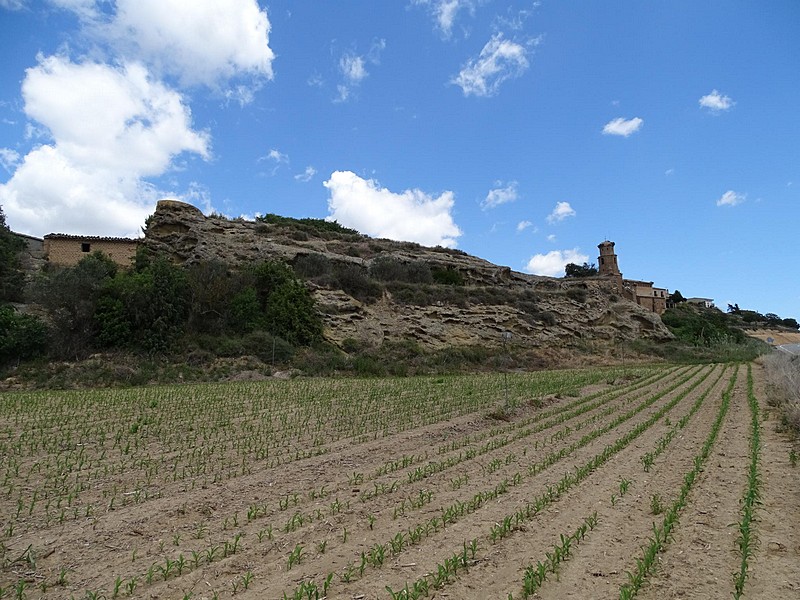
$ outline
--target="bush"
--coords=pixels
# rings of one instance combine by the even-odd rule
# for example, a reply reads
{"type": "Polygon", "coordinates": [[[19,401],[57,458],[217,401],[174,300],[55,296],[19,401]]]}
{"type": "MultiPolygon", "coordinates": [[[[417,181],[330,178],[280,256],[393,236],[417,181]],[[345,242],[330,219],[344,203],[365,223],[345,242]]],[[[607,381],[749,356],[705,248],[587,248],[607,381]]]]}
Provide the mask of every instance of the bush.
{"type": "Polygon", "coordinates": [[[31,294],[33,300],[47,311],[51,327],[52,342],[51,351],[57,356],[68,358],[80,358],[89,354],[96,343],[99,325],[95,318],[96,307],[103,289],[117,274],[117,266],[108,257],[98,251],[85,257],[74,267],[52,269],[41,273],[33,284],[31,294]]]}
{"type": "Polygon", "coordinates": [[[729,318],[723,313],[715,309],[705,309],[694,307],[686,303],[682,303],[666,311],[661,318],[664,323],[676,337],[685,342],[700,346],[711,346],[722,343],[746,344],[748,338],[740,329],[729,327],[729,318]]]}
{"type": "Polygon", "coordinates": [[[367,276],[365,269],[353,264],[342,264],[336,266],[334,270],[335,283],[345,292],[354,298],[366,303],[371,303],[381,297],[383,290],[381,286],[367,276]]]}
{"type": "Polygon", "coordinates": [[[7,364],[15,360],[34,358],[43,355],[46,349],[48,333],[47,326],[37,317],[31,315],[19,314],[12,306],[0,306],[0,365],[7,364]]]}
{"type": "Polygon", "coordinates": [[[335,221],[329,221],[321,219],[306,218],[298,219],[280,216],[275,214],[270,213],[262,216],[256,217],[256,221],[270,224],[296,228],[311,233],[315,232],[320,233],[337,233],[355,235],[360,235],[357,230],[344,227],[335,221]]]}
{"type": "Polygon", "coordinates": [[[369,269],[369,275],[378,281],[393,282],[417,283],[428,284],[433,283],[433,277],[430,268],[427,263],[420,261],[403,262],[393,257],[378,257],[372,263],[369,269]]]}
{"type": "Polygon", "coordinates": [[[21,301],[24,284],[24,274],[22,270],[19,255],[25,248],[25,243],[23,239],[13,234],[6,225],[4,213],[0,207],[0,301],[21,301]]]}
{"type": "Polygon", "coordinates": [[[460,286],[464,286],[464,280],[462,274],[457,270],[450,268],[443,269],[439,268],[432,269],[432,276],[435,283],[446,285],[460,286]]]}
{"type": "Polygon", "coordinates": [[[311,253],[309,254],[298,254],[295,258],[292,264],[293,269],[298,276],[308,279],[312,279],[332,273],[332,266],[331,262],[325,255],[317,253],[311,253]]]}
{"type": "Polygon", "coordinates": [[[567,297],[577,302],[582,304],[586,302],[587,298],[587,292],[585,289],[577,288],[569,288],[566,293],[567,297]]]}

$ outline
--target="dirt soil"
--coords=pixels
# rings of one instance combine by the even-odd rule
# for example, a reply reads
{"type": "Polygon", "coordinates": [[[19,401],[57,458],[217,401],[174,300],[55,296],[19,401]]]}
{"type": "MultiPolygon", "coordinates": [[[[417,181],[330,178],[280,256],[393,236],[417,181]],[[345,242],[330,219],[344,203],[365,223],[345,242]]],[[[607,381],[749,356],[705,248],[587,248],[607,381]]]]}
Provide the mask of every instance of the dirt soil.
{"type": "MultiPolygon", "coordinates": [[[[640,379],[611,381],[585,388],[578,397],[533,397],[509,414],[479,410],[397,432],[362,435],[327,444],[325,454],[302,456],[315,445],[310,423],[305,447],[263,449],[265,459],[244,466],[227,456],[227,476],[205,474],[203,457],[214,456],[214,444],[206,444],[210,431],[177,431],[173,452],[153,448],[152,463],[135,466],[159,471],[160,493],[145,501],[133,483],[115,479],[115,467],[96,476],[82,494],[96,494],[105,508],[86,514],[54,489],[31,508],[0,488],[3,566],[0,581],[7,597],[44,598],[250,599],[317,598],[361,600],[413,597],[414,583],[429,590],[418,597],[459,599],[522,598],[526,568],[545,560],[588,519],[597,521],[529,597],[553,599],[616,599],[664,514],[654,514],[654,501],[671,507],[721,411],[724,391],[730,386],[730,403],[708,457],[690,491],[676,527],[638,595],[643,598],[731,598],[741,558],[736,542],[748,472],[751,417],[747,393],[747,366],[712,365],[664,368],[640,379]],[[179,449],[178,436],[199,436],[195,450],[179,449]],[[580,469],[601,455],[605,458],[579,477],[580,469]],[[446,568],[456,554],[462,558],[454,573],[446,568]],[[573,477],[571,485],[558,489],[566,474],[573,477]],[[279,450],[287,462],[271,464],[279,450]]],[[[754,530],[758,540],[745,587],[745,598],[800,598],[800,467],[790,465],[790,442],[775,431],[776,417],[768,408],[761,367],[752,364],[762,437],[760,464],[762,503],[757,506],[754,530]]],[[[0,422],[0,441],[9,458],[26,446],[30,458],[16,462],[7,457],[1,466],[8,482],[27,474],[23,487],[37,488],[37,462],[59,460],[34,446],[38,438],[0,422]]],[[[37,426],[44,437],[59,426],[59,418],[44,415],[37,426]]],[[[85,447],[87,458],[102,451],[75,432],[76,452],[85,447]]],[[[122,473],[132,459],[123,450],[112,463],[122,473]]],[[[64,485],[80,477],[64,467],[64,485]]],[[[237,393],[244,388],[219,386],[219,393],[237,393]]],[[[222,417],[208,411],[208,422],[222,417]]],[[[169,398],[160,407],[171,411],[169,398]]]]}
{"type": "Polygon", "coordinates": [[[800,332],[793,332],[785,330],[760,329],[758,330],[748,331],[747,335],[766,342],[770,338],[774,341],[770,342],[774,345],[795,344],[800,343],[800,332]]]}

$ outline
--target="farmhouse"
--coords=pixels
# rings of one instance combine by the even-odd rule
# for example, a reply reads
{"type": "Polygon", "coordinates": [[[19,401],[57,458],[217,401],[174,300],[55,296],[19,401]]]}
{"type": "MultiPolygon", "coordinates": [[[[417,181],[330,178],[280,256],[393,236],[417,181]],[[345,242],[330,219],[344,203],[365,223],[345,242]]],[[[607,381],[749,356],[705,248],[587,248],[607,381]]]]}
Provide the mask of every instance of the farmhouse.
{"type": "Polygon", "coordinates": [[[713,299],[707,298],[695,297],[687,298],[686,301],[687,303],[699,306],[706,308],[713,308],[714,304],[713,299]]]}
{"type": "Polygon", "coordinates": [[[125,267],[130,266],[140,242],[136,239],[126,238],[94,236],[83,236],[51,233],[45,236],[43,242],[44,257],[52,264],[63,266],[74,266],[84,257],[95,251],[101,251],[119,265],[125,267]]]}
{"type": "Polygon", "coordinates": [[[615,243],[607,240],[598,245],[600,255],[598,259],[599,275],[609,277],[616,281],[617,287],[621,294],[626,298],[659,315],[663,314],[666,310],[669,293],[667,288],[654,287],[652,281],[624,279],[618,265],[617,256],[614,249],[615,243]]]}

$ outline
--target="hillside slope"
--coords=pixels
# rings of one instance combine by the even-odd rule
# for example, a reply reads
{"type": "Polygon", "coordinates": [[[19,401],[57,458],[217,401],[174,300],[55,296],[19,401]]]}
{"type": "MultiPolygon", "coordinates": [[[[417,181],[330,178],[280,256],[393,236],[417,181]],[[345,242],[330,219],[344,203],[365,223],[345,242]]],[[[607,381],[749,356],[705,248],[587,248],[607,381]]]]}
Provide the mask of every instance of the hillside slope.
{"type": "Polygon", "coordinates": [[[279,219],[271,223],[202,215],[194,206],[174,201],[161,201],[148,221],[144,245],[151,250],[169,255],[176,263],[187,264],[204,261],[220,261],[234,267],[261,260],[283,260],[308,281],[324,319],[326,339],[339,346],[378,347],[387,342],[416,342],[425,349],[471,345],[500,346],[504,330],[512,332],[514,346],[536,348],[590,347],[600,353],[618,341],[640,339],[667,340],[673,338],[658,316],[619,296],[610,281],[603,278],[561,279],[521,274],[460,251],[373,238],[343,230],[337,231],[310,220],[279,219]]]}

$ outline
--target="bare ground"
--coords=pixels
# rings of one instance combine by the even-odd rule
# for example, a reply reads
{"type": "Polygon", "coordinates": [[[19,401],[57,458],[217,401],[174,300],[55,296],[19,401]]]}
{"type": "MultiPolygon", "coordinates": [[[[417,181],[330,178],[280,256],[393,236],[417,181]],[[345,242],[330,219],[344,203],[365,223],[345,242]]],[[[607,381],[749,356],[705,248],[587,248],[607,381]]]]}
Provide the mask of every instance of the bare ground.
{"type": "MultiPolygon", "coordinates": [[[[28,522],[4,538],[4,564],[0,582],[10,598],[21,580],[26,598],[128,598],[314,598],[311,582],[318,587],[317,597],[352,599],[388,598],[416,582],[429,582],[429,598],[522,598],[524,573],[593,514],[598,522],[532,598],[617,598],[660,516],[652,513],[653,496],[670,505],[710,431],[735,368],[719,365],[666,369],[647,378],[588,386],[579,397],[533,398],[507,416],[480,411],[384,435],[331,442],[326,453],[274,466],[255,464],[247,472],[212,482],[198,478],[166,483],[160,497],[56,524],[28,522]],[[552,498],[535,514],[513,523],[503,535],[492,534],[509,515],[514,515],[626,435],[629,440],[589,474],[552,498]],[[455,554],[465,552],[474,543],[464,566],[434,589],[436,570],[455,554]],[[645,472],[642,459],[702,400],[698,407],[645,472]]],[[[734,540],[747,478],[749,421],[745,367],[739,367],[732,390],[730,407],[709,459],[693,488],[673,536],[639,595],[645,598],[730,598],[740,560],[734,540]]],[[[789,466],[789,444],[776,433],[769,418],[763,423],[763,504],[756,510],[757,549],[752,561],[744,598],[800,598],[800,469],[789,466]]],[[[762,409],[767,408],[760,367],[753,366],[757,397],[762,409]]],[[[0,505],[7,518],[16,507],[8,502],[0,505]]]]}

